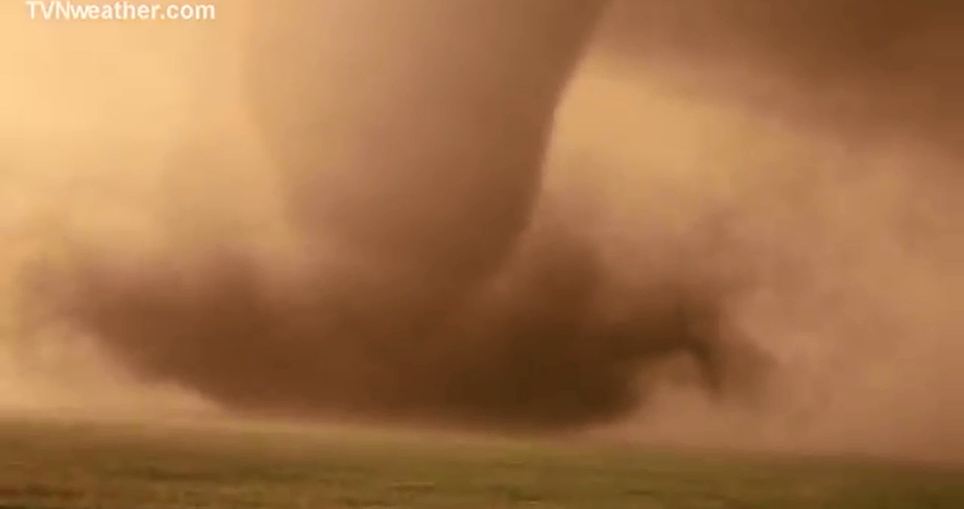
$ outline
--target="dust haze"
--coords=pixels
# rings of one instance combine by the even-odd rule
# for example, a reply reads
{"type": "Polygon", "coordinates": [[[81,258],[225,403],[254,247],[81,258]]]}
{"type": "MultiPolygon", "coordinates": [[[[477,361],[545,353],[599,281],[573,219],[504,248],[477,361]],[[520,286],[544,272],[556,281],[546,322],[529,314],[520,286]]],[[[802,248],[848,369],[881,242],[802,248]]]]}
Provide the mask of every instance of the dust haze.
{"type": "Polygon", "coordinates": [[[220,2],[217,22],[194,24],[37,23],[28,21],[19,4],[0,7],[3,31],[19,43],[0,48],[0,59],[14,71],[0,86],[0,231],[6,248],[0,254],[0,404],[13,410],[69,409],[97,414],[169,415],[199,411],[519,432],[577,431],[665,443],[834,452],[955,460],[964,459],[964,401],[960,395],[964,321],[958,294],[964,286],[961,154],[964,14],[953,2],[789,2],[470,0],[328,0],[320,2],[220,2]]]}

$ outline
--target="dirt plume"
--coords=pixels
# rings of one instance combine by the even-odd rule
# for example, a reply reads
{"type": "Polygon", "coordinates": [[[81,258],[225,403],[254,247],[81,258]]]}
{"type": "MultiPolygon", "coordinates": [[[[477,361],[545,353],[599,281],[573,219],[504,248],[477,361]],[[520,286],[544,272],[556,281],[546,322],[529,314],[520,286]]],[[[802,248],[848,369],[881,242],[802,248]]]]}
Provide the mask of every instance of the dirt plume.
{"type": "MultiPolygon", "coordinates": [[[[751,347],[722,339],[718,298],[709,294],[706,283],[626,290],[621,317],[607,309],[602,299],[612,285],[588,240],[579,239],[577,227],[535,218],[558,212],[546,207],[536,216],[543,161],[555,109],[603,2],[508,1],[502,2],[351,2],[293,3],[256,21],[245,68],[256,122],[275,161],[301,268],[283,276],[271,271],[235,241],[181,242],[167,256],[121,261],[102,249],[74,249],[68,270],[32,282],[44,301],[60,302],[58,313],[140,377],[182,384],[232,409],[288,415],[353,417],[520,429],[568,428],[608,420],[626,414],[638,405],[646,388],[640,374],[650,363],[676,355],[693,357],[701,374],[693,377],[715,394],[727,388],[723,350],[732,349],[758,361],[751,347]],[[370,38],[353,37],[360,30],[370,31],[370,38]]],[[[188,150],[170,160],[176,165],[219,164],[188,150]]]]}

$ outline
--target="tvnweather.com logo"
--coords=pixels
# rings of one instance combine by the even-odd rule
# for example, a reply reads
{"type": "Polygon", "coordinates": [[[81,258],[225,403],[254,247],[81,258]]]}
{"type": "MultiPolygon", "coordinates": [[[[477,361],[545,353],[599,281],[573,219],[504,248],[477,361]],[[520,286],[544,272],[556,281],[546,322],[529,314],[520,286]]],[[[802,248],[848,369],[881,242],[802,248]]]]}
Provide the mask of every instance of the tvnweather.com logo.
{"type": "Polygon", "coordinates": [[[88,2],[64,0],[25,0],[27,15],[31,20],[42,21],[214,21],[217,16],[217,6],[213,3],[184,2],[180,3],[165,3],[125,0],[116,1],[88,2]]]}

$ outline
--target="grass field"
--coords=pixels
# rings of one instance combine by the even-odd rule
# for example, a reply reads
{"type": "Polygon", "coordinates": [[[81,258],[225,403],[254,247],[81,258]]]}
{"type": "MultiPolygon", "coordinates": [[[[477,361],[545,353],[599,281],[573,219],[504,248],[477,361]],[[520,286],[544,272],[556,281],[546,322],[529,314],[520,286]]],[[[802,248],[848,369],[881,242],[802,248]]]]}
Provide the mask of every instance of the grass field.
{"type": "Polygon", "coordinates": [[[723,454],[672,453],[606,446],[570,446],[357,432],[271,427],[235,427],[76,423],[9,420],[0,421],[0,509],[69,508],[385,508],[392,507],[471,508],[529,507],[534,508],[839,508],[846,509],[931,508],[964,509],[964,470],[824,460],[730,456],[723,454]]]}

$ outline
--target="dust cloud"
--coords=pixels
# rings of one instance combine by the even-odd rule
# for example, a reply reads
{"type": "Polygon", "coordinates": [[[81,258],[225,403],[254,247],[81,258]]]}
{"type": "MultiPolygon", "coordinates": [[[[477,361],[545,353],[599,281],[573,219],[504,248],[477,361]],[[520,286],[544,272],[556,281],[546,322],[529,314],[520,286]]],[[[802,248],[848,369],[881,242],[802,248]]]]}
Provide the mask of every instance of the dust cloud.
{"type": "Polygon", "coordinates": [[[106,413],[173,413],[213,406],[235,414],[328,418],[517,431],[587,429],[609,436],[694,445],[863,453],[958,460],[964,456],[964,403],[958,395],[964,326],[956,293],[964,286],[960,157],[960,8],[939,1],[908,4],[860,1],[767,3],[526,1],[329,1],[263,8],[247,1],[221,5],[216,24],[33,24],[9,5],[1,11],[5,31],[23,42],[0,50],[21,71],[1,85],[0,227],[4,242],[0,324],[3,403],[16,408],[73,407],[106,413]]]}

